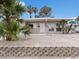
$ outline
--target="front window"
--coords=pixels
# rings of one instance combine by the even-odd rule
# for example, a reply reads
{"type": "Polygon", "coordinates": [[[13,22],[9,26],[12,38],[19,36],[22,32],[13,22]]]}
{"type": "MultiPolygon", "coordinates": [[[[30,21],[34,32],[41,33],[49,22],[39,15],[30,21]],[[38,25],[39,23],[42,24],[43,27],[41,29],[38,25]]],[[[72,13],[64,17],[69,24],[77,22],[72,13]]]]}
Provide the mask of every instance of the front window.
{"type": "Polygon", "coordinates": [[[50,28],[49,31],[54,31],[54,28],[50,28]]]}
{"type": "Polygon", "coordinates": [[[56,31],[61,31],[61,28],[56,28],[56,31]]]}
{"type": "Polygon", "coordinates": [[[30,27],[33,28],[33,24],[29,24],[30,27]]]}
{"type": "Polygon", "coordinates": [[[54,31],[55,23],[48,23],[48,31],[54,31]]]}

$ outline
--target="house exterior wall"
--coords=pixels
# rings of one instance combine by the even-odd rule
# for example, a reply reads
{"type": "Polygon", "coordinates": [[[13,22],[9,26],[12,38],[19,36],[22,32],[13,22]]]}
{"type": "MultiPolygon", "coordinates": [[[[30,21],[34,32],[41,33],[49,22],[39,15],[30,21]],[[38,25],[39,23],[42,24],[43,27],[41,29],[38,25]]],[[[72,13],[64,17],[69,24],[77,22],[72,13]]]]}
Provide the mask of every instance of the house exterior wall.
{"type": "Polygon", "coordinates": [[[56,29],[60,27],[56,25],[60,22],[48,22],[46,25],[46,32],[49,33],[61,33],[61,31],[56,31],[58,30],[56,29]]]}
{"type": "Polygon", "coordinates": [[[74,23],[74,21],[77,23],[73,24],[72,28],[73,27],[77,28],[74,30],[79,32],[79,20],[73,19],[65,19],[67,18],[63,19],[51,18],[30,18],[32,19],[28,19],[26,22],[25,20],[26,24],[32,23],[33,24],[33,28],[31,30],[32,33],[63,33],[61,32],[62,30],[63,25],[62,27],[62,25],[64,20],[69,20],[69,22],[67,25],[73,23],[74,23]],[[45,32],[40,32],[40,24],[42,24],[40,23],[45,24],[45,32]],[[71,20],[73,22],[70,23],[71,20]],[[59,24],[61,25],[56,25],[59,24]],[[51,28],[52,28],[52,29],[51,30],[51,28]],[[54,31],[53,32],[53,30],[54,30],[54,31]]]}
{"type": "Polygon", "coordinates": [[[39,24],[37,23],[30,23],[33,24],[33,28],[31,29],[31,33],[40,33],[39,30],[39,24]]]}
{"type": "Polygon", "coordinates": [[[40,23],[41,22],[37,23],[31,23],[33,24],[33,28],[31,29],[31,33],[37,33],[35,34],[42,33],[60,33],[60,30],[59,32],[56,30],[57,26],[56,27],[57,22],[46,22],[40,23]],[[41,24],[45,24],[45,32],[40,32],[40,29],[42,29],[41,24]]]}
{"type": "Polygon", "coordinates": [[[36,34],[41,33],[45,33],[46,31],[46,26],[43,27],[45,27],[45,31],[43,32],[39,31],[43,28],[41,27],[42,25],[40,24],[46,24],[44,23],[31,23],[33,24],[33,28],[31,29],[31,33],[38,33],[36,34]]]}
{"type": "Polygon", "coordinates": [[[47,23],[46,26],[46,31],[47,33],[50,32],[54,32],[52,33],[56,32],[56,23],[47,23]],[[52,29],[52,31],[49,30],[52,29]]]}

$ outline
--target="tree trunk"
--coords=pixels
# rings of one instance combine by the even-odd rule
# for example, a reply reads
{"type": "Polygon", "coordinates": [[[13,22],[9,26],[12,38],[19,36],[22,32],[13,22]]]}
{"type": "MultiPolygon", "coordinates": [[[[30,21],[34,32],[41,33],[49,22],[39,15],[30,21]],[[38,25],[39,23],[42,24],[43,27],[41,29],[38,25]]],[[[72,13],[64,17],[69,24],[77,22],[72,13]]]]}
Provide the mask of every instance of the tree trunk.
{"type": "Polygon", "coordinates": [[[8,41],[12,41],[12,38],[10,36],[6,36],[6,40],[8,41]]]}
{"type": "Polygon", "coordinates": [[[8,22],[10,22],[10,16],[6,16],[6,19],[4,19],[8,22]]]}
{"type": "Polygon", "coordinates": [[[32,18],[32,15],[30,13],[30,18],[32,18]]]}
{"type": "MultiPolygon", "coordinates": [[[[5,22],[6,21],[5,23],[8,30],[8,28],[9,24],[10,26],[10,20],[11,22],[10,16],[6,16],[5,22]]],[[[8,35],[6,32],[7,37],[6,35],[6,40],[9,41],[13,40],[12,39],[9,33],[8,35]]]]}
{"type": "Polygon", "coordinates": [[[36,12],[34,17],[36,18],[36,12]]]}
{"type": "Polygon", "coordinates": [[[67,32],[67,35],[69,33],[72,27],[72,24],[71,24],[67,32]]]}

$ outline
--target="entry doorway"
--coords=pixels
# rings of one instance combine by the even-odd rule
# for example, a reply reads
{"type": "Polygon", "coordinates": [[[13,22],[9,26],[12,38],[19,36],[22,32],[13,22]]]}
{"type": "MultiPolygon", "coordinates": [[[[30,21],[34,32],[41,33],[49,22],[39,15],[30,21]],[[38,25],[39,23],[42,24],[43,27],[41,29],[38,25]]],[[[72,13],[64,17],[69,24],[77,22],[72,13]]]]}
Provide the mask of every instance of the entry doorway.
{"type": "Polygon", "coordinates": [[[45,23],[40,23],[40,30],[39,28],[40,32],[45,32],[45,23]]]}

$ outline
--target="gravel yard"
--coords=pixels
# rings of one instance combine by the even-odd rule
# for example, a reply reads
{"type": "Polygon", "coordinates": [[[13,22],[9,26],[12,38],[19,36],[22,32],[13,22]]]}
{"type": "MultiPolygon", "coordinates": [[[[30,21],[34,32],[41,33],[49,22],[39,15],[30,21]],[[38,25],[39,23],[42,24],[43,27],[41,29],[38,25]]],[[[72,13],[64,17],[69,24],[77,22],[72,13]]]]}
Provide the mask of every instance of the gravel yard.
{"type": "Polygon", "coordinates": [[[32,47],[30,46],[34,47],[32,46],[37,47],[79,47],[79,34],[29,34],[31,35],[26,37],[26,38],[22,35],[20,35],[21,39],[22,39],[24,40],[12,41],[8,42],[10,41],[0,40],[0,46],[15,46],[13,47],[21,46],[32,47]]]}
{"type": "MultiPolygon", "coordinates": [[[[22,35],[20,35],[20,38],[24,40],[12,41],[10,41],[0,40],[0,47],[7,47],[5,46],[12,47],[19,47],[17,46],[21,47],[19,46],[23,47],[21,46],[30,47],[79,47],[79,34],[31,34],[31,35],[26,37],[26,38],[22,35]]],[[[79,59],[79,57],[0,57],[0,59],[79,59]]]]}

